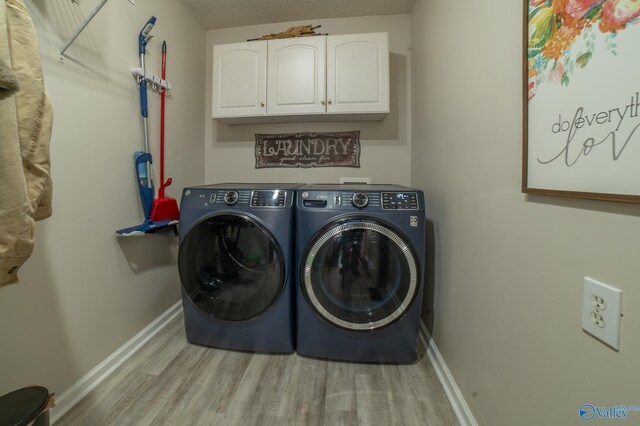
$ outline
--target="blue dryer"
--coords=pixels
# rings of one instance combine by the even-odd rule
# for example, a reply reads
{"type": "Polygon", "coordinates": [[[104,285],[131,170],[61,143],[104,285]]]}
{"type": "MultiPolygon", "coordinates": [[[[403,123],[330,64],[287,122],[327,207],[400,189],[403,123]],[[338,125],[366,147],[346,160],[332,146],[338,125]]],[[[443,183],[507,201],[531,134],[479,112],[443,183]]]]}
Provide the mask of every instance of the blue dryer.
{"type": "Polygon", "coordinates": [[[297,326],[297,351],[300,355],[329,359],[370,362],[408,363],[416,360],[422,293],[425,250],[424,197],[421,190],[401,186],[389,185],[308,185],[298,189],[296,216],[296,254],[298,269],[298,282],[296,286],[297,326]]]}
{"type": "Polygon", "coordinates": [[[289,184],[248,184],[229,183],[185,188],[181,199],[179,242],[179,269],[187,340],[191,343],[213,347],[256,352],[289,353],[294,351],[293,340],[293,230],[295,188],[301,185],[289,184]]]}

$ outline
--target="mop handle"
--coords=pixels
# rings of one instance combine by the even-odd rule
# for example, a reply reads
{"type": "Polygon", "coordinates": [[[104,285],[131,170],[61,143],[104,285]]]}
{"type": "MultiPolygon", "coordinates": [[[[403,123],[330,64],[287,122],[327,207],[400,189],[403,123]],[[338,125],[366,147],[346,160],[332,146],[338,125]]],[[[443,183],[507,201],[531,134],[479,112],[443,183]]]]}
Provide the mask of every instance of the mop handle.
{"type": "MultiPolygon", "coordinates": [[[[160,199],[164,198],[164,190],[166,186],[171,183],[164,182],[164,137],[165,115],[165,101],[166,91],[164,88],[161,92],[161,116],[160,139],[160,179],[161,185],[159,191],[159,197],[160,199]]],[[[162,48],[162,72],[161,79],[164,80],[166,79],[166,41],[163,41],[162,48]]]]}
{"type": "MultiPolygon", "coordinates": [[[[141,113],[143,121],[144,143],[144,149],[146,153],[149,153],[148,131],[148,125],[147,86],[146,79],[145,56],[146,45],[152,36],[148,36],[156,22],[155,16],[151,16],[141,31],[138,39],[140,62],[141,67],[143,71],[143,78],[141,79],[140,86],[141,113]]],[[[145,165],[147,178],[147,187],[152,188],[153,186],[151,178],[151,169],[150,160],[145,165]]]]}
{"type": "MultiPolygon", "coordinates": [[[[147,93],[146,73],[144,56],[147,42],[151,38],[149,34],[156,22],[155,16],[151,16],[141,31],[138,40],[140,60],[140,64],[143,71],[143,78],[141,79],[140,86],[141,113],[144,118],[148,118],[147,93]]],[[[144,148],[148,153],[148,145],[144,148]]]]}
{"type": "MultiPolygon", "coordinates": [[[[140,99],[141,115],[145,120],[148,116],[147,91],[147,83],[145,78],[142,78],[140,82],[140,99]]],[[[146,74],[144,54],[140,54],[140,64],[143,71],[143,75],[146,74]]],[[[145,147],[145,150],[148,151],[148,147],[145,147]]]]}

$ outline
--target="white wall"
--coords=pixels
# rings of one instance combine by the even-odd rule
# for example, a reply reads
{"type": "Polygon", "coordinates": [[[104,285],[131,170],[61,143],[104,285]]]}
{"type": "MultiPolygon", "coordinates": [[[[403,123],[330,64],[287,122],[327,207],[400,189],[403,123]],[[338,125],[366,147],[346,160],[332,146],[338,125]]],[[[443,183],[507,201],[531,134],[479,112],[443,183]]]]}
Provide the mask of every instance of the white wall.
{"type": "MultiPolygon", "coordinates": [[[[132,158],[134,151],[143,147],[138,90],[129,69],[138,66],[137,35],[151,14],[158,18],[148,50],[148,69],[160,75],[160,46],[163,39],[168,42],[167,76],[175,88],[167,100],[166,133],[166,176],[175,179],[167,194],[179,199],[182,186],[203,183],[204,167],[202,152],[203,130],[202,126],[205,32],[180,3],[170,0],[147,2],[112,1],[108,3],[69,49],[64,63],[59,62],[57,52],[98,2],[80,2],[79,6],[67,0],[27,0],[39,37],[45,78],[54,107],[54,124],[51,145],[53,188],[53,216],[37,225],[35,252],[19,273],[21,283],[0,289],[0,335],[3,341],[0,356],[0,394],[28,384],[40,384],[60,394],[179,299],[179,283],[176,265],[176,239],[169,236],[148,236],[125,239],[116,238],[114,230],[142,223],[143,218],[138,198],[132,158]]],[[[159,95],[149,92],[152,152],[157,164],[159,137],[159,95]]]]}
{"type": "MultiPolygon", "coordinates": [[[[521,63],[522,1],[494,0],[479,2],[456,2],[417,0],[412,14],[413,140],[412,182],[426,191],[427,215],[433,226],[432,243],[434,250],[430,282],[434,296],[425,320],[432,325],[435,341],[480,425],[581,424],[577,411],[584,402],[601,406],[636,404],[640,396],[640,261],[640,206],[523,195],[521,191],[521,63]],[[583,279],[586,275],[624,290],[621,350],[617,353],[580,330],[583,279]]],[[[628,421],[639,423],[640,413],[630,413],[628,421]]]]}
{"type": "Polygon", "coordinates": [[[319,183],[324,182],[338,182],[340,177],[371,177],[373,183],[410,184],[409,166],[411,153],[410,132],[410,76],[409,47],[410,43],[409,14],[371,17],[328,19],[250,26],[207,31],[207,57],[205,133],[206,183],[238,181],[319,183]],[[212,55],[214,45],[242,41],[285,30],[294,25],[310,24],[322,26],[317,31],[334,35],[339,34],[375,32],[389,32],[390,44],[390,96],[391,112],[382,122],[338,122],[250,124],[228,125],[211,119],[212,55]],[[360,160],[361,168],[328,168],[294,169],[285,168],[255,169],[255,133],[277,133],[321,131],[347,131],[360,130],[360,139],[362,150],[360,160]]]}

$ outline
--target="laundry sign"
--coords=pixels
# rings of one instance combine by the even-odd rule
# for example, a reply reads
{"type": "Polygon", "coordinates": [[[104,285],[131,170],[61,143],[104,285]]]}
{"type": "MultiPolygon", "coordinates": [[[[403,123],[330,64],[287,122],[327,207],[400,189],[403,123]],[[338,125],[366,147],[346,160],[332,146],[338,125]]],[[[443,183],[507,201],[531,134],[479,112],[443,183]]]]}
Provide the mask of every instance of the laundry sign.
{"type": "Polygon", "coordinates": [[[303,168],[318,167],[360,167],[359,159],[360,153],[359,131],[352,131],[348,132],[312,132],[281,134],[255,134],[256,142],[255,149],[256,163],[255,168],[283,167],[299,167],[303,168]]]}

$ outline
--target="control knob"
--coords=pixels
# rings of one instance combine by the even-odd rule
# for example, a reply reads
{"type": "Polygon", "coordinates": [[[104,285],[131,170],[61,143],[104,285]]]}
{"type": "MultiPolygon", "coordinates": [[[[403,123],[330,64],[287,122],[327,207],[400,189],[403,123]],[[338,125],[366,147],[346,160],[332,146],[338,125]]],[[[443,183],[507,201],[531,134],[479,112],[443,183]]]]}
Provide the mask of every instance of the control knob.
{"type": "Polygon", "coordinates": [[[229,191],[225,193],[224,197],[224,201],[226,205],[231,206],[235,205],[238,201],[238,193],[235,191],[229,191]]]}
{"type": "Polygon", "coordinates": [[[357,208],[363,208],[367,206],[369,201],[367,195],[363,193],[355,193],[352,198],[352,204],[357,208]]]}

